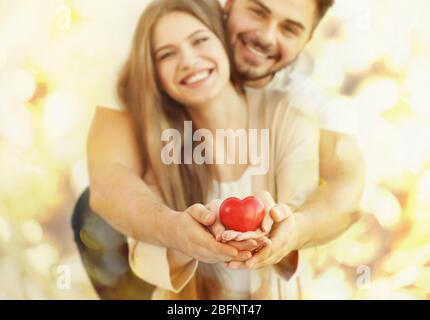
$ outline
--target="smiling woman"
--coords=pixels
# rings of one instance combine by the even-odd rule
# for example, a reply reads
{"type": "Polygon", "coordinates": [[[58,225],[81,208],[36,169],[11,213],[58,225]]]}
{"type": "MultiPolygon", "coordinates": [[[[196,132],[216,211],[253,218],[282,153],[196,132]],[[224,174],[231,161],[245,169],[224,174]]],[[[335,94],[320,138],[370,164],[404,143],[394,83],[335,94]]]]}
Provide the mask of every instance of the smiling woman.
{"type": "Polygon", "coordinates": [[[208,29],[198,19],[190,19],[188,14],[181,12],[172,12],[161,17],[154,28],[152,41],[156,69],[161,86],[171,98],[187,106],[196,105],[211,101],[218,96],[230,80],[230,66],[226,48],[218,37],[208,29]],[[178,30],[177,25],[184,26],[178,30]],[[172,30],[177,30],[173,34],[172,30]]]}
{"type": "Polygon", "coordinates": [[[118,86],[118,92],[123,104],[129,111],[137,129],[142,150],[143,173],[147,173],[150,165],[168,204],[183,210],[188,204],[201,202],[207,196],[210,171],[201,166],[162,166],[159,159],[163,146],[160,138],[164,130],[175,128],[182,132],[183,122],[190,119],[190,112],[194,112],[194,121],[198,124],[211,118],[216,119],[211,109],[211,102],[225,95],[230,96],[224,98],[231,106],[238,105],[243,111],[243,103],[237,95],[234,84],[229,80],[235,76],[228,59],[227,41],[224,30],[222,9],[216,0],[198,1],[170,1],[162,0],[151,3],[144,12],[137,27],[130,56],[124,68],[118,86]],[[188,176],[190,180],[185,183],[180,176],[188,176]],[[140,86],[145,87],[144,91],[139,89],[140,86]],[[204,74],[206,78],[201,78],[204,74]]]}

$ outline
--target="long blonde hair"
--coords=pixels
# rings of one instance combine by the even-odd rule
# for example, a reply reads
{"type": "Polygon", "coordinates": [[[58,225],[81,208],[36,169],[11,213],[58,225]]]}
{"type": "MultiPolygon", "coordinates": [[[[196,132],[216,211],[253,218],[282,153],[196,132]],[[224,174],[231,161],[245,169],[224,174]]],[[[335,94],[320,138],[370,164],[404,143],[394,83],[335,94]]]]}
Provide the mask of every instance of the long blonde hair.
{"type": "MultiPolygon", "coordinates": [[[[231,57],[228,48],[223,19],[223,10],[217,0],[154,0],[148,6],[141,17],[136,30],[130,55],[124,67],[117,86],[118,94],[120,99],[132,116],[139,141],[141,157],[143,162],[143,175],[152,170],[164,201],[170,207],[175,210],[183,210],[195,203],[205,203],[211,188],[212,174],[207,165],[199,165],[195,164],[165,165],[161,162],[161,153],[163,146],[161,135],[163,130],[171,128],[177,129],[183,137],[183,125],[185,120],[191,120],[184,107],[170,98],[160,89],[160,85],[155,68],[155,61],[152,50],[151,41],[154,26],[161,17],[169,13],[178,11],[190,14],[199,20],[220,39],[227,53],[231,57]]],[[[237,84],[236,73],[232,68],[231,72],[233,84],[237,84]]],[[[184,146],[183,142],[181,148],[183,153],[184,146]]]]}

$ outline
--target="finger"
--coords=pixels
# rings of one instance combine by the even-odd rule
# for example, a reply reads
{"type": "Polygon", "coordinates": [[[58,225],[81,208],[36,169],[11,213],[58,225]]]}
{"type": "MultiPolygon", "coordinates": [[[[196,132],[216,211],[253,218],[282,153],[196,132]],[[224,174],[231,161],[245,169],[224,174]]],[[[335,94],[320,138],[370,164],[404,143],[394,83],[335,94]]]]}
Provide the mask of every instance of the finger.
{"type": "Polygon", "coordinates": [[[273,207],[270,212],[270,216],[271,216],[274,222],[280,222],[288,218],[293,214],[292,210],[288,205],[284,204],[278,204],[273,207]]]}
{"type": "Polygon", "coordinates": [[[258,239],[264,237],[265,234],[260,230],[262,229],[258,229],[255,231],[250,231],[242,233],[239,233],[235,238],[236,241],[242,241],[252,239],[258,239]]]}
{"type": "Polygon", "coordinates": [[[264,259],[258,263],[254,264],[253,267],[254,269],[258,269],[275,264],[275,260],[274,256],[270,255],[270,256],[265,259],[264,259]]]}
{"type": "Polygon", "coordinates": [[[261,227],[262,229],[265,233],[269,233],[270,232],[273,225],[273,220],[270,214],[269,215],[265,215],[265,216],[262,223],[261,227]]]}
{"type": "Polygon", "coordinates": [[[256,240],[258,244],[256,249],[255,250],[255,251],[259,251],[263,246],[270,245],[271,243],[270,239],[266,238],[268,237],[264,237],[262,238],[261,238],[257,240],[256,240]]]}
{"type": "Polygon", "coordinates": [[[263,267],[276,264],[278,260],[281,260],[280,253],[273,249],[273,246],[271,252],[269,255],[262,259],[258,262],[253,265],[254,270],[255,269],[258,269],[263,267]]]}
{"type": "Polygon", "coordinates": [[[234,261],[239,261],[243,262],[249,260],[252,256],[251,252],[247,251],[239,251],[237,255],[234,257],[234,261]]]}
{"type": "Polygon", "coordinates": [[[241,241],[229,241],[227,244],[232,246],[241,251],[249,251],[251,252],[255,250],[258,246],[258,244],[256,240],[250,239],[251,240],[241,241]]]}
{"type": "Polygon", "coordinates": [[[212,200],[209,204],[209,210],[210,210],[216,214],[216,220],[212,227],[212,232],[214,235],[217,241],[221,240],[222,233],[226,230],[224,226],[221,222],[219,215],[219,209],[222,203],[223,202],[219,199],[214,199],[216,200],[212,200]]]}
{"type": "Polygon", "coordinates": [[[259,251],[255,254],[254,254],[252,258],[247,261],[246,262],[246,266],[249,268],[254,268],[255,266],[263,261],[269,257],[271,253],[271,246],[265,246],[264,248],[259,251]]]}
{"type": "Polygon", "coordinates": [[[270,211],[276,204],[272,196],[269,192],[265,191],[263,191],[257,194],[257,198],[262,202],[265,209],[265,217],[262,224],[262,231],[268,233],[270,230],[272,223],[273,225],[273,220],[271,223],[271,218],[265,218],[270,215],[270,211]]]}
{"type": "Polygon", "coordinates": [[[222,234],[222,240],[226,241],[230,241],[236,238],[236,237],[241,233],[233,230],[225,230],[222,234]]]}
{"type": "Polygon", "coordinates": [[[225,229],[225,228],[221,222],[219,216],[219,208],[221,205],[222,201],[218,199],[215,199],[210,202],[206,207],[212,212],[216,215],[216,219],[212,226],[209,228],[211,232],[214,236],[217,241],[221,241],[221,236],[225,229]]]}
{"type": "Polygon", "coordinates": [[[236,258],[236,257],[239,253],[239,251],[235,248],[234,247],[227,244],[221,243],[212,238],[210,243],[205,245],[205,247],[210,253],[214,254],[220,258],[220,260],[225,261],[230,261],[236,258]]]}
{"type": "Polygon", "coordinates": [[[245,262],[237,261],[232,261],[225,264],[225,267],[229,269],[246,269],[246,265],[245,262]]]}
{"type": "Polygon", "coordinates": [[[185,212],[189,214],[191,216],[198,222],[203,225],[208,226],[212,225],[215,222],[216,218],[216,214],[207,209],[206,207],[201,204],[194,204],[185,210],[185,212]]]}
{"type": "Polygon", "coordinates": [[[201,228],[199,232],[195,236],[191,238],[194,245],[198,246],[198,248],[204,256],[214,258],[218,261],[231,261],[238,254],[238,250],[235,248],[226,244],[216,241],[213,237],[204,227],[200,226],[201,228]]]}
{"type": "Polygon", "coordinates": [[[219,209],[222,203],[223,202],[219,199],[215,199],[211,201],[210,201],[206,208],[212,212],[217,216],[215,217],[219,217],[219,209]]]}
{"type": "Polygon", "coordinates": [[[221,241],[222,239],[222,235],[225,230],[225,228],[219,220],[217,220],[213,225],[209,227],[209,229],[217,241],[221,241]]]}

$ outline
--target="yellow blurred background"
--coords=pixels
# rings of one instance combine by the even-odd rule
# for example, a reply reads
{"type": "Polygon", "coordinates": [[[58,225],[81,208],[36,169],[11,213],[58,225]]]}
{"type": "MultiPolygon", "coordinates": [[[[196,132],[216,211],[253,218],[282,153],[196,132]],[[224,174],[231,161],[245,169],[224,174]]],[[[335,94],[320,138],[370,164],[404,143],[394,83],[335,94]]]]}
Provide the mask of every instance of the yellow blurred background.
{"type": "MultiPolygon", "coordinates": [[[[128,52],[134,27],[147,1],[143,0],[104,1],[95,0],[0,0],[0,299],[97,299],[82,266],[73,239],[69,221],[74,204],[88,183],[86,164],[86,136],[96,105],[115,105],[114,90],[116,75],[128,52]],[[65,267],[70,268],[71,286],[62,286],[60,282],[65,267]]],[[[312,78],[336,97],[336,104],[356,110],[360,144],[365,158],[367,185],[362,205],[366,213],[350,230],[333,242],[304,252],[303,298],[328,299],[430,299],[430,109],[427,95],[430,90],[430,2],[426,0],[338,0],[325,19],[307,50],[314,63],[312,78]]]]}

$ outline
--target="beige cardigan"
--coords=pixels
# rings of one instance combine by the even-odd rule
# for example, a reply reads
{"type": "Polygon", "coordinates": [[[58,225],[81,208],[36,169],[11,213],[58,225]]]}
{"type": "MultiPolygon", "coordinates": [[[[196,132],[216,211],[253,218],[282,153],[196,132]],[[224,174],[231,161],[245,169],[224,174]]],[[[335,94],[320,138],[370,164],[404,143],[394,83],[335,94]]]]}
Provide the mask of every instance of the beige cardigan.
{"type": "MultiPolygon", "coordinates": [[[[264,190],[269,191],[277,203],[283,202],[297,209],[317,187],[319,178],[318,165],[319,131],[315,118],[301,113],[295,108],[289,105],[289,101],[281,91],[274,91],[248,90],[247,94],[249,107],[249,128],[262,129],[270,129],[270,149],[269,172],[265,175],[252,175],[252,189],[254,193],[264,190]]],[[[234,293],[225,291],[222,286],[211,273],[211,265],[202,263],[175,250],[168,249],[129,239],[129,246],[130,250],[129,259],[131,267],[136,275],[157,287],[153,295],[153,299],[231,299],[238,298],[234,293]]],[[[298,259],[298,253],[294,252],[282,260],[278,265],[251,271],[251,288],[248,299],[285,299],[284,293],[297,284],[287,282],[297,269],[298,259]]]]}

